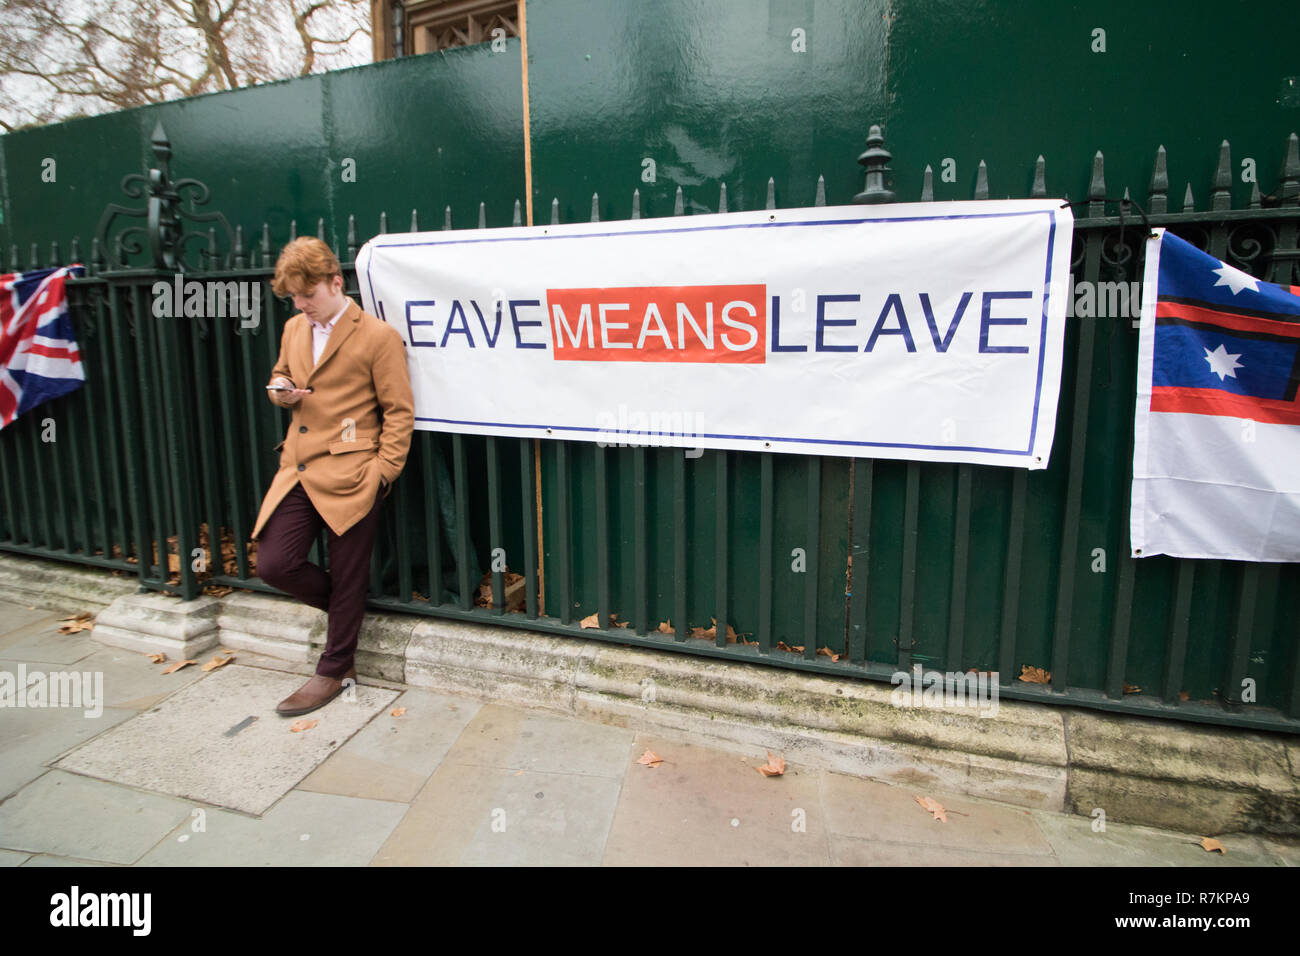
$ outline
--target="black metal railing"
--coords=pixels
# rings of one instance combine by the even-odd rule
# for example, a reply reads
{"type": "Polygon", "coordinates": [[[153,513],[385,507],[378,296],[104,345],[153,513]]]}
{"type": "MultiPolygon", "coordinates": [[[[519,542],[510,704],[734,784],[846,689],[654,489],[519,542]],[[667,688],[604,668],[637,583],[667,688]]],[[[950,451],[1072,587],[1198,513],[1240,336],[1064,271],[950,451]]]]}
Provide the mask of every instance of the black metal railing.
{"type": "MultiPolygon", "coordinates": [[[[1056,452],[1047,471],[711,450],[691,461],[679,449],[607,448],[584,443],[415,432],[406,471],[389,498],[373,560],[370,606],[882,681],[917,664],[951,671],[996,670],[1002,696],[1261,729],[1300,732],[1300,656],[1296,625],[1299,566],[1127,557],[1136,335],[1133,305],[1118,316],[1076,316],[1068,322],[1056,452]],[[777,557],[793,542],[807,557],[799,577],[788,576],[777,557]],[[1051,672],[1047,684],[1017,680],[1026,664],[1051,672]]],[[[146,200],[143,215],[117,204],[107,208],[83,278],[69,281],[72,311],[86,369],[86,386],[0,431],[0,549],[136,573],[142,587],[190,598],[225,586],[271,591],[257,579],[251,523],[275,469],[285,414],[260,397],[290,310],[269,291],[274,251],[266,224],[253,248],[217,214],[200,212],[208,191],[194,181],[170,181],[170,146],[160,128],[154,135],[155,168],[123,183],[129,197],[146,200]],[[257,284],[257,316],[157,316],[160,285],[178,279],[257,284]],[[55,441],[41,439],[46,421],[56,423],[55,441]]],[[[1115,298],[1140,278],[1146,226],[1164,226],[1244,271],[1283,285],[1300,283],[1300,156],[1293,133],[1272,195],[1254,189],[1247,209],[1230,209],[1231,155],[1223,143],[1207,209],[1197,210],[1189,184],[1179,212],[1171,212],[1164,149],[1158,150],[1144,209],[1127,195],[1109,198],[1100,152],[1075,222],[1073,278],[1115,298]]],[[[873,126],[864,154],[865,186],[854,202],[894,202],[883,138],[873,126]]],[[[349,293],[356,294],[357,219],[350,216],[340,252],[349,293]]],[[[1048,196],[1045,162],[1038,158],[1031,196],[1048,196]]],[[[973,200],[988,199],[987,175],[981,162],[973,200]]],[[[920,199],[933,199],[932,172],[926,167],[920,199]]],[[[628,215],[641,216],[635,190],[628,215]]],[[[43,264],[33,248],[25,267],[43,264]]],[[[717,211],[728,209],[723,183],[717,211]]]]}

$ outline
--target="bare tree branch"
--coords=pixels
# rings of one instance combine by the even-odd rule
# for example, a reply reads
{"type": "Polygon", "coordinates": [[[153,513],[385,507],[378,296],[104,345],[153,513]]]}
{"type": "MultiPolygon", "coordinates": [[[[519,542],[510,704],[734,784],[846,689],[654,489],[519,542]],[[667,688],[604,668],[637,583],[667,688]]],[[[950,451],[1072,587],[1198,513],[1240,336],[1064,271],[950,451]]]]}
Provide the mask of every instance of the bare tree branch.
{"type": "Polygon", "coordinates": [[[23,126],[172,99],[369,62],[369,46],[355,41],[369,35],[369,0],[4,0],[5,30],[0,35],[0,129],[13,130],[23,126]]]}

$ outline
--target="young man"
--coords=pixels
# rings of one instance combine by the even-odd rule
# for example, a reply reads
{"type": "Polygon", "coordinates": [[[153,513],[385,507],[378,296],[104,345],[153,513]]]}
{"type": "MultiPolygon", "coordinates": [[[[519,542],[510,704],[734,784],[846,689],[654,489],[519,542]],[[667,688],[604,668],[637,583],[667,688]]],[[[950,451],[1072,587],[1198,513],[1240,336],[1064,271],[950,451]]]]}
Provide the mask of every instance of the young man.
{"type": "Polygon", "coordinates": [[[278,260],[271,287],[277,296],[291,295],[297,313],[286,324],[266,395],[273,403],[293,410],[291,423],[280,449],[279,468],[264,499],[251,537],[258,541],[257,568],[262,580],[328,613],[327,641],[313,678],[277,706],[277,714],[294,716],[314,711],[339,695],[347,679],[355,680],[354,656],[364,609],[371,555],[381,504],[406,463],[414,421],[413,400],[403,339],[396,329],[362,310],[344,293],[340,263],[324,241],[304,237],[287,244],[278,260]],[[327,530],[329,573],[307,559],[307,554],[323,523],[327,530]]]}

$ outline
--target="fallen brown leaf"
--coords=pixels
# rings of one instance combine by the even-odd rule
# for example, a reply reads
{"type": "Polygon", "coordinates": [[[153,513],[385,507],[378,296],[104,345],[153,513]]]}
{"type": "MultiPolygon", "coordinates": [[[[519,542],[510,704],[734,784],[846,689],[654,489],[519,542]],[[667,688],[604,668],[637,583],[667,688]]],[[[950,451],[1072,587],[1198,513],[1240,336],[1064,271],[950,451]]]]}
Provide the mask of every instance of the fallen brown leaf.
{"type": "Polygon", "coordinates": [[[660,623],[657,629],[658,633],[670,634],[674,634],[675,630],[669,621],[667,620],[660,623]]]}
{"type": "Polygon", "coordinates": [[[1208,852],[1218,851],[1222,854],[1226,854],[1226,850],[1222,843],[1216,839],[1206,837],[1202,839],[1200,845],[1208,852]]]}
{"type": "Polygon", "coordinates": [[[914,799],[919,803],[924,810],[931,813],[934,819],[941,822],[947,822],[946,809],[936,801],[928,797],[916,797],[914,794],[914,799]]]}
{"type": "Polygon", "coordinates": [[[216,669],[228,663],[234,659],[234,655],[227,656],[223,657],[218,655],[212,658],[202,666],[202,671],[207,672],[216,669]]]}
{"type": "Polygon", "coordinates": [[[599,628],[598,611],[581,620],[580,625],[581,628],[599,628]]]}
{"type": "Polygon", "coordinates": [[[1129,694],[1140,693],[1141,690],[1140,686],[1128,684],[1126,681],[1123,686],[1123,694],[1129,694]]]}
{"type": "Polygon", "coordinates": [[[798,653],[802,653],[805,649],[804,645],[789,646],[783,641],[778,641],[777,648],[779,650],[798,653]]]}
{"type": "Polygon", "coordinates": [[[80,614],[63,619],[59,631],[65,634],[75,633],[80,631],[93,629],[93,615],[89,612],[81,612],[80,614]]]}
{"type": "Polygon", "coordinates": [[[656,767],[663,762],[663,758],[659,756],[652,751],[647,749],[637,761],[636,763],[648,766],[652,768],[656,767]]]}
{"type": "Polygon", "coordinates": [[[1051,678],[1051,673],[1041,668],[1033,667],[1026,665],[1022,665],[1022,672],[1018,679],[1025,682],[1049,684],[1051,678]]]}
{"type": "Polygon", "coordinates": [[[838,662],[840,655],[837,653],[833,652],[827,647],[819,647],[816,652],[819,655],[829,656],[833,662],[838,662]]]}
{"type": "Polygon", "coordinates": [[[301,718],[293,722],[290,728],[291,732],[300,732],[314,728],[318,725],[318,719],[301,718]]]}
{"type": "Polygon", "coordinates": [[[765,776],[769,777],[783,775],[786,768],[786,763],[783,757],[774,756],[768,751],[768,763],[757,768],[756,769],[765,776]]]}
{"type": "Polygon", "coordinates": [[[191,664],[196,664],[199,662],[194,659],[185,659],[176,662],[161,672],[164,675],[169,674],[191,664]]]}
{"type": "Polygon", "coordinates": [[[406,711],[406,707],[403,706],[394,708],[390,711],[390,715],[394,717],[400,717],[404,715],[406,711]]]}
{"type": "Polygon", "coordinates": [[[161,652],[150,654],[148,656],[151,662],[157,663],[161,663],[167,660],[165,653],[161,652]]]}
{"type": "Polygon", "coordinates": [[[1185,691],[1180,691],[1179,696],[1180,701],[1187,702],[1190,698],[1190,693],[1184,690],[1185,691]]]}

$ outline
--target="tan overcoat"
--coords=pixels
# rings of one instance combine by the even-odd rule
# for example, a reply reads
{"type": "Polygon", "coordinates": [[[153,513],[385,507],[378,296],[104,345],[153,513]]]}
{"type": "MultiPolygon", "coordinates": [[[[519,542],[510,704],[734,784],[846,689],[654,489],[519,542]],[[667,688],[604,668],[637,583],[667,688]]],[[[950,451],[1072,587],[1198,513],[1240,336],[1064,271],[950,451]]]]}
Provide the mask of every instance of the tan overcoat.
{"type": "Polygon", "coordinates": [[[386,495],[405,466],[414,425],[414,408],[404,342],[396,328],[367,313],[349,298],[348,306],[331,331],[319,362],[313,365],[311,320],[300,312],[287,321],[282,335],[280,353],[267,384],[283,375],[298,387],[315,389],[293,406],[281,403],[277,392],[266,391],[271,403],[292,409],[292,420],[280,450],[279,467],[264,498],[251,536],[256,539],[276,507],[297,482],[301,482],[316,509],[334,533],[341,534],[370,512],[380,488],[380,478],[387,479],[386,495]]]}

